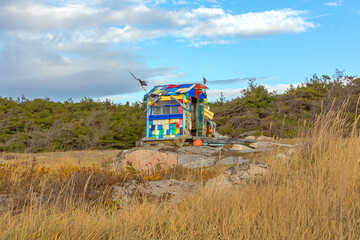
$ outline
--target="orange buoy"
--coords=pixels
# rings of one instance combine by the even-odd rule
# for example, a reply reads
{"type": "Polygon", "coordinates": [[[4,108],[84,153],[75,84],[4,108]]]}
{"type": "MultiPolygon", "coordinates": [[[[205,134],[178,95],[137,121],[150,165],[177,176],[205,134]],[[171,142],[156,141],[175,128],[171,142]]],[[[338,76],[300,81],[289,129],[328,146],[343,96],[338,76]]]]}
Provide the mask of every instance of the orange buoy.
{"type": "Polygon", "coordinates": [[[210,128],[208,132],[210,133],[213,133],[213,130],[211,129],[210,128]]]}
{"type": "Polygon", "coordinates": [[[193,142],[193,146],[203,146],[203,143],[201,139],[198,139],[193,142]]]}
{"type": "Polygon", "coordinates": [[[212,136],[212,134],[208,134],[208,137],[211,138],[212,136]]]}

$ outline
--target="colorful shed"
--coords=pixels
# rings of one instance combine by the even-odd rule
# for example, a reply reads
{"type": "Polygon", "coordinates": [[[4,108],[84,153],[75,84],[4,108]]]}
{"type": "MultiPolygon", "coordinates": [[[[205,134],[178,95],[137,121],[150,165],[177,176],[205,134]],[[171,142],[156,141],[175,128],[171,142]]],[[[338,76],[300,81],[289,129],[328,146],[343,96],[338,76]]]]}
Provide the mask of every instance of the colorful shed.
{"type": "Polygon", "coordinates": [[[206,86],[202,84],[182,84],[180,85],[163,85],[154,87],[145,97],[147,104],[147,108],[146,112],[147,116],[147,120],[146,139],[159,140],[170,140],[183,135],[190,137],[207,137],[214,131],[210,130],[215,127],[215,123],[212,122],[213,114],[210,110],[207,101],[206,86]]]}

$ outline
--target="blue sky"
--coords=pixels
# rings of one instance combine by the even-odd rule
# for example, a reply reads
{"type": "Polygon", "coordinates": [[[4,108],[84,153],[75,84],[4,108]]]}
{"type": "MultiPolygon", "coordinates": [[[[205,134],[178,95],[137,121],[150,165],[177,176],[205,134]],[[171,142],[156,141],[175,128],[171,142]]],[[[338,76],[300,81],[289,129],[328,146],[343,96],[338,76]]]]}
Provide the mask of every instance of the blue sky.
{"type": "Polygon", "coordinates": [[[247,87],[246,79],[255,78],[271,90],[284,91],[290,83],[295,84],[303,82],[314,73],[332,75],[336,68],[344,70],[346,75],[358,75],[360,67],[360,49],[359,45],[360,31],[360,1],[356,0],[329,1],[325,0],[287,0],[254,0],[250,1],[200,0],[196,1],[178,0],[71,0],[52,1],[48,0],[2,0],[0,6],[0,96],[18,97],[23,94],[29,98],[48,96],[53,100],[78,99],[84,96],[103,99],[108,98],[116,102],[142,100],[143,91],[127,72],[128,67],[140,78],[149,82],[149,87],[159,84],[186,82],[201,82],[203,77],[207,78],[211,90],[207,92],[212,100],[217,99],[222,91],[228,99],[239,96],[241,88],[247,87]]]}

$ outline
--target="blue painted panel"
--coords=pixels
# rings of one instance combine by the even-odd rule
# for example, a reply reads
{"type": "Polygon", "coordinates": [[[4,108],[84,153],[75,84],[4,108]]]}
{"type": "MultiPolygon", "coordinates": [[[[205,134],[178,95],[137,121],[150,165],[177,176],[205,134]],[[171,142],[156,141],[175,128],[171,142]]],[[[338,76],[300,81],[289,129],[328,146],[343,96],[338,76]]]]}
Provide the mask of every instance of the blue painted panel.
{"type": "Polygon", "coordinates": [[[192,88],[188,93],[189,93],[189,96],[194,97],[196,97],[195,88],[196,87],[192,88]]]}
{"type": "Polygon", "coordinates": [[[205,94],[203,93],[199,95],[199,99],[206,99],[207,98],[205,94]]]}
{"type": "Polygon", "coordinates": [[[172,115],[151,115],[149,116],[149,120],[157,120],[172,119],[181,119],[183,118],[183,114],[174,114],[172,115]]]}
{"type": "MultiPolygon", "coordinates": [[[[150,126],[149,122],[149,118],[147,117],[146,124],[146,138],[149,138],[149,124],[150,126]]],[[[148,106],[148,99],[146,96],[146,106],[148,106]]],[[[146,113],[146,117],[147,116],[149,116],[149,111],[147,111],[146,113]]]]}
{"type": "Polygon", "coordinates": [[[178,88],[188,88],[192,86],[192,84],[185,84],[183,85],[182,85],[178,88]]]}
{"type": "Polygon", "coordinates": [[[171,88],[167,90],[168,93],[177,91],[179,89],[177,88],[171,88]]]}
{"type": "Polygon", "coordinates": [[[173,104],[171,105],[164,105],[167,107],[178,106],[182,106],[178,104],[173,104]]]}
{"type": "Polygon", "coordinates": [[[186,111],[187,110],[183,109],[183,128],[180,129],[181,133],[180,131],[180,134],[184,134],[182,129],[186,126],[186,111]]]}

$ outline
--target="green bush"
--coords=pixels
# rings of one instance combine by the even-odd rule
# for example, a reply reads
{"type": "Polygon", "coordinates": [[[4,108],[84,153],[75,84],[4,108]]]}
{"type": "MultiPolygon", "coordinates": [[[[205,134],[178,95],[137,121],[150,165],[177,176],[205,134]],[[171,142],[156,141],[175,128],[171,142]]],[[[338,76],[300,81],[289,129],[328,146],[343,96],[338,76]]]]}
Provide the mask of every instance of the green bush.
{"type": "Polygon", "coordinates": [[[145,121],[145,104],[137,102],[133,104],[114,104],[108,101],[103,102],[95,101],[90,98],[85,98],[78,102],[73,102],[71,99],[64,102],[54,102],[47,98],[30,100],[24,98],[15,100],[8,98],[0,98],[0,151],[19,152],[59,151],[66,150],[98,149],[119,148],[128,148],[134,146],[136,142],[144,135],[145,121]]]}
{"type": "Polygon", "coordinates": [[[335,110],[339,109],[345,100],[347,103],[345,112],[351,120],[355,120],[360,90],[360,78],[353,76],[344,76],[342,71],[337,70],[332,78],[325,75],[318,77],[315,73],[312,78],[299,86],[290,88],[282,94],[278,94],[274,92],[269,92],[264,86],[255,84],[254,80],[249,80],[249,86],[241,92],[239,92],[239,97],[230,101],[225,101],[223,97],[215,102],[211,103],[211,107],[215,114],[215,120],[218,125],[218,131],[223,134],[231,135],[233,137],[238,137],[242,133],[247,131],[258,130],[266,135],[285,137],[293,137],[297,135],[298,127],[304,126],[304,121],[307,121],[307,127],[311,127],[312,120],[322,111],[326,111],[332,108],[335,110]]]}

